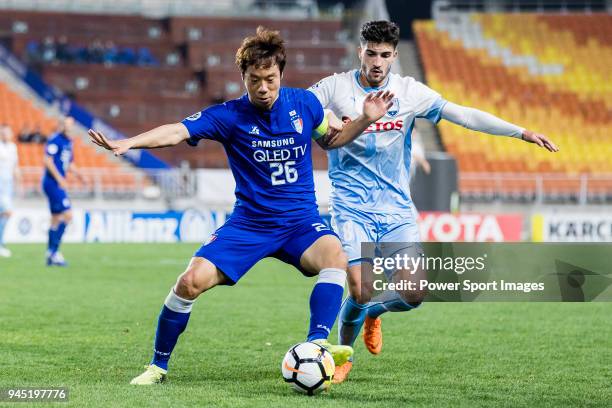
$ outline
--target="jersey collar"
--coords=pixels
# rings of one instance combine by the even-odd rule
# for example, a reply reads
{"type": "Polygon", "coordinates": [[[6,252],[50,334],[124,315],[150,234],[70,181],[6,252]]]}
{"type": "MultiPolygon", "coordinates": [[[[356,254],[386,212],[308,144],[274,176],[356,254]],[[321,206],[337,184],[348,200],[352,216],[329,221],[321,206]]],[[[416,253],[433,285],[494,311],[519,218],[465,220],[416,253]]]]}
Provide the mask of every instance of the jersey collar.
{"type": "Polygon", "coordinates": [[[364,87],[361,83],[359,79],[360,74],[360,70],[355,70],[354,75],[354,79],[357,84],[363,91],[367,93],[375,91],[378,91],[386,88],[388,84],[390,79],[389,75],[388,74],[385,82],[383,86],[377,87],[364,87]]]}

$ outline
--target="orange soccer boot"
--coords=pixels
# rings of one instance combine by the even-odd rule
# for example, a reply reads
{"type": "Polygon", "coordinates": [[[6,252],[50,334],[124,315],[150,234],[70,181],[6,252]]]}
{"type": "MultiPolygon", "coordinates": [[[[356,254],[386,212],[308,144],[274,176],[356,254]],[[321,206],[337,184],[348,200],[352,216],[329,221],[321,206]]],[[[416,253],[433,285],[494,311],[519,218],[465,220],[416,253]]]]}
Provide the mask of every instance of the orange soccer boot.
{"type": "Polygon", "coordinates": [[[382,348],[382,339],[381,318],[373,318],[366,316],[364,327],[363,336],[364,342],[366,347],[370,353],[375,355],[380,353],[382,348]]]}
{"type": "Polygon", "coordinates": [[[338,384],[343,382],[347,379],[350,372],[352,368],[353,364],[351,361],[347,361],[347,362],[340,366],[336,367],[334,375],[332,382],[335,384],[338,384]]]}

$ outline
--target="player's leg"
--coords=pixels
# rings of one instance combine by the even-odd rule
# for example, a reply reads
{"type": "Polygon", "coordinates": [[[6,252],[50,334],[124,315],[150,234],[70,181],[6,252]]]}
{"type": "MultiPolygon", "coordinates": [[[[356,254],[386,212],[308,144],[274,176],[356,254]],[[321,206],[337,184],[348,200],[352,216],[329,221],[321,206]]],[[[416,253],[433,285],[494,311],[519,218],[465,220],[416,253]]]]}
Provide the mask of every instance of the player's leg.
{"type": "Polygon", "coordinates": [[[3,185],[0,188],[0,257],[10,257],[11,253],[9,249],[5,247],[4,240],[4,234],[6,226],[11,215],[12,201],[12,180],[0,180],[3,185]]]}
{"type": "Polygon", "coordinates": [[[348,212],[337,212],[333,218],[333,226],[338,233],[348,257],[348,285],[349,293],[342,305],[339,320],[339,328],[338,332],[340,344],[352,346],[360,332],[366,315],[366,309],[371,293],[371,283],[362,281],[362,273],[361,268],[362,262],[367,262],[367,259],[362,258],[361,247],[361,242],[371,242],[375,240],[375,226],[371,219],[365,214],[361,217],[349,216],[348,212]]]}
{"type": "MultiPolygon", "coordinates": [[[[11,257],[11,252],[5,247],[4,240],[4,234],[6,226],[11,215],[11,213],[8,209],[0,212],[0,257],[11,257]]],[[[0,203],[0,210],[2,206],[0,203]]]]}
{"type": "Polygon", "coordinates": [[[337,366],[343,365],[352,357],[353,351],[351,346],[335,346],[330,344],[327,339],[340,310],[346,277],[347,258],[338,239],[335,235],[328,234],[320,237],[309,247],[305,250],[300,258],[300,265],[302,270],[311,275],[319,275],[310,296],[310,324],[307,339],[318,343],[328,348],[332,354],[337,366]]]}
{"type": "Polygon", "coordinates": [[[177,282],[166,298],[161,310],[158,321],[154,344],[154,352],[152,360],[145,372],[132,380],[131,385],[148,385],[163,382],[168,369],[168,362],[180,336],[187,326],[193,304],[200,294],[220,284],[225,283],[227,278],[211,261],[200,257],[193,257],[185,272],[179,276],[177,282]]]}
{"type": "MultiPolygon", "coordinates": [[[[373,354],[378,354],[382,349],[382,324],[380,316],[387,312],[402,312],[409,311],[419,306],[425,297],[425,292],[420,290],[407,290],[403,291],[386,291],[377,296],[368,303],[367,314],[364,324],[364,342],[368,350],[373,354]]],[[[391,227],[381,237],[382,256],[394,258],[397,254],[418,257],[423,253],[419,241],[418,227],[415,222],[409,221],[391,227]]],[[[416,270],[408,269],[393,270],[386,273],[387,280],[395,282],[404,281],[409,281],[417,283],[422,279],[426,278],[424,268],[417,268],[416,270]]]]}
{"type": "Polygon", "coordinates": [[[43,184],[43,189],[48,198],[51,217],[48,235],[47,266],[66,266],[63,256],[59,253],[59,247],[68,223],[72,220],[71,203],[65,191],[55,187],[43,184]]]}
{"type": "Polygon", "coordinates": [[[274,244],[269,241],[274,239],[273,234],[256,234],[243,223],[238,222],[234,219],[230,219],[227,223],[216,231],[211,237],[195,254],[186,270],[178,279],[176,284],[167,296],[159,316],[154,345],[154,354],[151,363],[144,373],[133,379],[131,383],[137,385],[148,385],[162,382],[167,372],[169,359],[180,335],[186,328],[194,301],[202,293],[220,284],[234,285],[253,265],[266,256],[274,244]]]}

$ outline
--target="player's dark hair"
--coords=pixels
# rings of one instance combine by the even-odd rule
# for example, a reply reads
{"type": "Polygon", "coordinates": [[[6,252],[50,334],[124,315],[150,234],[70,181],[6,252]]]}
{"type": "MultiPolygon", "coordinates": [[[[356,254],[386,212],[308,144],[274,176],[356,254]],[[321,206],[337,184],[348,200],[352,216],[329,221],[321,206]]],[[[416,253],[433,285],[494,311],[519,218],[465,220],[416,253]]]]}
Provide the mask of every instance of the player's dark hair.
{"type": "Polygon", "coordinates": [[[392,44],[394,48],[396,48],[400,37],[400,30],[398,25],[390,21],[382,20],[377,21],[370,21],[363,24],[360,33],[360,41],[362,45],[370,42],[378,44],[385,43],[392,44]]]}
{"type": "Polygon", "coordinates": [[[259,26],[256,31],[256,35],[245,38],[242,43],[236,54],[236,64],[240,69],[243,75],[249,66],[253,66],[256,68],[268,68],[277,64],[281,73],[283,72],[286,62],[286,54],[284,42],[278,31],[274,31],[261,26],[259,26]]]}

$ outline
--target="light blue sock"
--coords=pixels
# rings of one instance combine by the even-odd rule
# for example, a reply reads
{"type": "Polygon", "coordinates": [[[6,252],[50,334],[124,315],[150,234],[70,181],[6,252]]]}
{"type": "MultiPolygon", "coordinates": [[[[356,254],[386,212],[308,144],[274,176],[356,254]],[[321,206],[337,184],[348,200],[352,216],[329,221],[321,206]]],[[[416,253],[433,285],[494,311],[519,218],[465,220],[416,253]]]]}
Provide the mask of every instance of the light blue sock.
{"type": "Polygon", "coordinates": [[[346,273],[344,270],[335,268],[326,268],[320,271],[317,282],[314,287],[310,299],[310,310],[311,314],[309,330],[307,339],[310,341],[321,339],[327,339],[340,310],[346,277],[346,273]]]}
{"type": "Polygon", "coordinates": [[[398,294],[394,292],[390,298],[385,300],[379,301],[373,301],[368,303],[367,309],[367,313],[368,317],[373,318],[377,318],[381,315],[387,312],[402,312],[409,311],[419,306],[422,303],[409,303],[404,301],[398,294]]]}
{"type": "Polygon", "coordinates": [[[340,344],[345,345],[353,346],[353,345],[361,330],[366,316],[367,305],[358,303],[356,300],[349,295],[344,302],[340,312],[338,336],[340,344]]]}
{"type": "Polygon", "coordinates": [[[2,216],[0,216],[0,248],[4,247],[4,234],[5,228],[8,222],[8,217],[2,216]]]}
{"type": "Polygon", "coordinates": [[[185,299],[178,297],[172,289],[163,306],[159,316],[154,345],[154,354],[151,363],[167,371],[170,357],[179,337],[185,329],[189,320],[191,309],[194,301],[185,299]]]}

